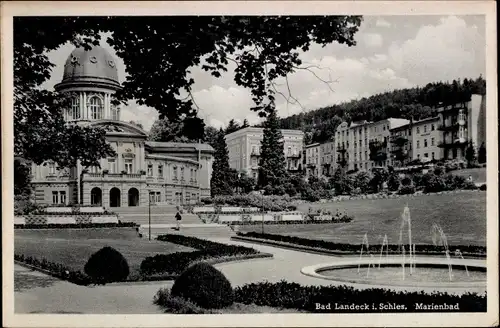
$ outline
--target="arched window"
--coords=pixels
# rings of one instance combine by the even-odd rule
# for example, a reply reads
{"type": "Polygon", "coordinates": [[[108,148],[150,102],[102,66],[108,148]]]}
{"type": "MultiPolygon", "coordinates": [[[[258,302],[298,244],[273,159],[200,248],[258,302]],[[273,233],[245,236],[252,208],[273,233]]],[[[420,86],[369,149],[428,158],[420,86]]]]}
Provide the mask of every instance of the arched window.
{"type": "Polygon", "coordinates": [[[70,119],[80,119],[80,100],[79,96],[75,96],[77,97],[73,97],[71,102],[70,119]]]}
{"type": "Polygon", "coordinates": [[[93,96],[89,101],[89,106],[91,117],[91,119],[95,120],[102,119],[103,117],[103,101],[100,97],[96,96],[93,96]]]}

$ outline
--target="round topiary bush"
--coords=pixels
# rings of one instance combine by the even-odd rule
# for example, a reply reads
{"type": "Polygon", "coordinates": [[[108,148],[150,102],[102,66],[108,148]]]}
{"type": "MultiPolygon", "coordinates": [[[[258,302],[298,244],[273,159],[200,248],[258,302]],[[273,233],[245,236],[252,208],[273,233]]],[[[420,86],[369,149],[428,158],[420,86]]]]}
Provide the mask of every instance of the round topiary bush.
{"type": "Polygon", "coordinates": [[[111,282],[124,281],[130,273],[127,261],[120,252],[111,247],[107,246],[94,253],[90,257],[84,268],[84,272],[92,279],[94,283],[102,283],[102,284],[111,282]]]}
{"type": "Polygon", "coordinates": [[[189,267],[176,279],[171,291],[172,296],[181,297],[194,303],[201,307],[209,309],[220,309],[232,305],[234,301],[234,296],[232,286],[225,276],[211,265],[204,262],[200,262],[189,267]]]}

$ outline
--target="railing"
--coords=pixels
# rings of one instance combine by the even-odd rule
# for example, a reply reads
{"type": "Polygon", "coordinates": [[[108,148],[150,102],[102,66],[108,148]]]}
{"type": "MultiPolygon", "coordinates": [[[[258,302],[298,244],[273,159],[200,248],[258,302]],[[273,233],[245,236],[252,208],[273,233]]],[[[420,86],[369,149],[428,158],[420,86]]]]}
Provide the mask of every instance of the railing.
{"type": "Polygon", "coordinates": [[[458,121],[456,122],[454,122],[451,124],[450,125],[442,124],[438,126],[438,130],[443,131],[453,131],[458,129],[459,125],[458,121]]]}
{"type": "Polygon", "coordinates": [[[123,173],[84,173],[83,177],[85,178],[83,179],[111,179],[115,180],[120,179],[130,180],[131,179],[136,180],[141,179],[142,175],[143,174],[137,173],[129,173],[131,174],[123,173]]]}
{"type": "Polygon", "coordinates": [[[439,145],[436,145],[440,148],[449,148],[462,147],[466,145],[468,143],[465,141],[452,141],[454,142],[447,141],[443,141],[437,144],[439,145]]]}
{"type": "Polygon", "coordinates": [[[286,157],[291,158],[301,158],[301,154],[299,153],[293,153],[291,154],[287,154],[286,157]]]}

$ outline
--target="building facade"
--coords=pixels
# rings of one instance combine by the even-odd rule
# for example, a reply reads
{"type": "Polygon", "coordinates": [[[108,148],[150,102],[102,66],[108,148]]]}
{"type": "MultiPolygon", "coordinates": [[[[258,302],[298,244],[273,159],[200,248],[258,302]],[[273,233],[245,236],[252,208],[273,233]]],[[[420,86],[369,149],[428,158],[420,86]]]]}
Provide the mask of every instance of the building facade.
{"type": "Polygon", "coordinates": [[[337,159],[336,164],[343,168],[347,168],[350,161],[350,156],[351,150],[350,152],[349,133],[349,126],[347,122],[343,122],[336,128],[336,153],[337,159]]]}
{"type": "Polygon", "coordinates": [[[439,130],[443,133],[439,145],[443,152],[443,159],[458,159],[465,160],[465,149],[470,141],[476,150],[482,145],[486,146],[486,95],[471,95],[471,100],[465,103],[460,103],[439,108],[438,110],[439,120],[439,130]]]}
{"type": "Polygon", "coordinates": [[[148,134],[136,125],[120,121],[120,108],[112,105],[111,101],[114,92],[121,88],[114,59],[106,50],[100,47],[94,47],[89,50],[77,48],[71,54],[65,63],[63,81],[54,87],[58,92],[69,93],[72,98],[72,106],[63,113],[67,124],[75,124],[86,126],[100,127],[106,130],[106,140],[116,152],[116,156],[101,159],[98,167],[82,167],[79,162],[76,167],[59,170],[54,163],[47,163],[31,166],[32,178],[36,202],[50,204],[78,204],[108,207],[141,206],[147,205],[150,201],[176,204],[195,203],[202,197],[210,195],[210,183],[214,149],[208,145],[154,142],[147,141],[148,134]]]}
{"type": "Polygon", "coordinates": [[[384,167],[393,166],[394,162],[391,156],[391,142],[390,144],[391,129],[398,128],[409,124],[409,120],[397,118],[390,118],[382,120],[376,122],[370,123],[368,130],[369,130],[369,147],[368,153],[370,162],[366,168],[379,167],[384,167]]]}
{"type": "Polygon", "coordinates": [[[321,147],[320,143],[313,143],[305,146],[306,156],[306,177],[308,178],[314,176],[319,178],[321,174],[322,170],[321,165],[321,160],[322,156],[321,153],[321,147]]]}
{"type": "Polygon", "coordinates": [[[336,168],[336,149],[334,140],[320,144],[321,164],[321,175],[328,177],[333,175],[336,168]]]}
{"type": "Polygon", "coordinates": [[[359,122],[352,122],[349,128],[350,130],[350,136],[351,152],[350,161],[348,166],[349,170],[364,170],[369,168],[370,164],[369,150],[370,132],[370,126],[371,122],[365,121],[361,121],[359,122]]]}
{"type": "Polygon", "coordinates": [[[418,121],[414,121],[411,128],[412,140],[412,160],[419,160],[423,162],[427,162],[435,160],[439,160],[443,158],[442,151],[438,146],[442,137],[440,132],[438,129],[439,121],[439,117],[432,117],[418,121]]]}
{"type": "Polygon", "coordinates": [[[408,124],[397,127],[390,130],[390,145],[389,143],[390,151],[390,155],[393,167],[402,167],[406,165],[412,161],[413,157],[413,148],[412,129],[412,125],[411,120],[409,124],[408,124]]]}
{"type": "MultiPolygon", "coordinates": [[[[257,179],[258,173],[261,145],[264,133],[264,128],[247,127],[229,134],[225,136],[229,154],[229,161],[230,167],[238,171],[247,173],[247,175],[257,179]]],[[[301,130],[292,130],[282,129],[281,132],[283,136],[283,149],[286,161],[286,167],[291,172],[298,172],[302,170],[302,157],[304,134],[301,130]]]]}

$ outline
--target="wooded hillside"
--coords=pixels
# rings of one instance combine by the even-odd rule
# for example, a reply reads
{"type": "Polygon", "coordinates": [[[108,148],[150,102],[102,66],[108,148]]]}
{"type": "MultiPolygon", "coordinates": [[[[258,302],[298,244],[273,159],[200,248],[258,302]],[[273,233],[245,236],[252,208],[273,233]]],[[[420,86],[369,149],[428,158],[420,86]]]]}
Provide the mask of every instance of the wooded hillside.
{"type": "Polygon", "coordinates": [[[332,138],[338,124],[345,120],[349,122],[360,120],[376,121],[391,117],[419,120],[435,115],[437,108],[440,104],[447,105],[470,100],[472,94],[486,94],[486,80],[481,76],[475,79],[454,80],[453,82],[438,82],[430,83],[423,87],[396,90],[375,95],[370,97],[330,106],[280,119],[280,126],[284,129],[299,129],[306,132],[306,143],[317,142],[324,142],[332,138]]]}

